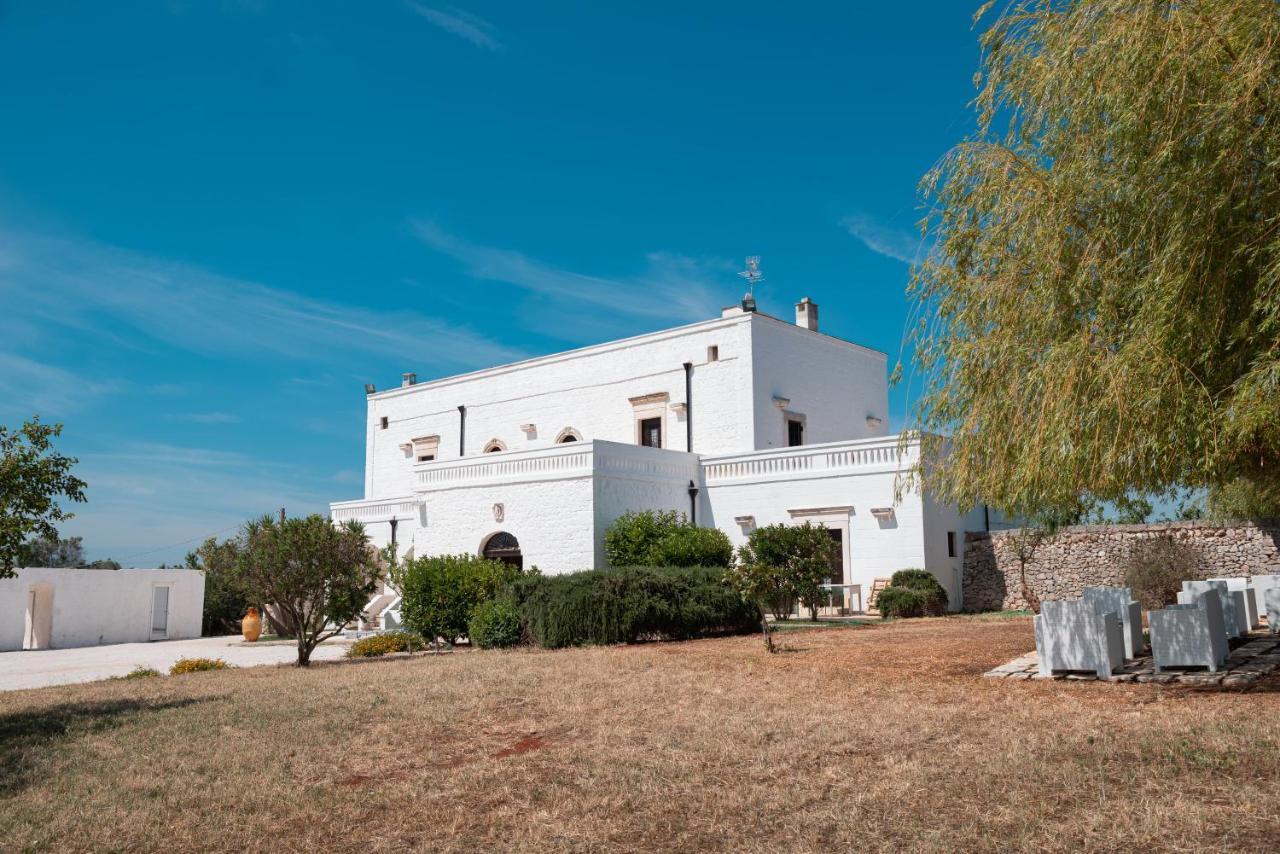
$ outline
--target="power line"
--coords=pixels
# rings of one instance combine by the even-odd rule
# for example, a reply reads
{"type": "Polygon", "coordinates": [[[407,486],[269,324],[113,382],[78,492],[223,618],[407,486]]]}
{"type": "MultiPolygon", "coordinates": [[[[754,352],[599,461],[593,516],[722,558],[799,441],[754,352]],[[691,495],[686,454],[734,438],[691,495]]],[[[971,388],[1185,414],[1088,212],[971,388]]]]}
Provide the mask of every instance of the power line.
{"type": "Polygon", "coordinates": [[[202,542],[208,539],[241,527],[240,523],[203,536],[199,536],[194,538],[134,554],[122,559],[117,559],[122,565],[134,561],[138,558],[159,552],[168,550],[199,541],[202,542]]]}

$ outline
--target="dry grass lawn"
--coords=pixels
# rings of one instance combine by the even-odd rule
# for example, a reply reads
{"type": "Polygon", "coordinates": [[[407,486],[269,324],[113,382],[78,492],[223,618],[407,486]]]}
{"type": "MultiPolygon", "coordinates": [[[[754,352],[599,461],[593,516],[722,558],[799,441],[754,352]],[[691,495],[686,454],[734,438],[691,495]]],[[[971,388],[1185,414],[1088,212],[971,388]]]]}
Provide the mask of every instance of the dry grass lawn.
{"type": "Polygon", "coordinates": [[[1280,685],[1273,682],[1249,694],[1193,693],[1146,686],[982,680],[978,674],[1033,646],[1028,619],[949,618],[858,629],[826,629],[785,635],[789,651],[768,657],[758,637],[566,651],[470,652],[293,669],[263,668],[0,694],[0,846],[6,849],[310,851],[624,850],[801,851],[836,848],[930,850],[1075,850],[1137,845],[1165,850],[1273,850],[1280,846],[1280,685]]]}

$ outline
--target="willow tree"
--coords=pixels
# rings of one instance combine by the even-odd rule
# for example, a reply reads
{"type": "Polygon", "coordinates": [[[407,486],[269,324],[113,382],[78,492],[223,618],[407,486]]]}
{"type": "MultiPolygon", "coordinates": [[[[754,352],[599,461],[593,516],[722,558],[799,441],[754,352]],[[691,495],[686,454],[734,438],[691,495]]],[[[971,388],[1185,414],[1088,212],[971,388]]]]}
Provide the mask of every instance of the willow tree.
{"type": "Polygon", "coordinates": [[[926,486],[967,507],[979,499],[1013,512],[1034,514],[1077,505],[1082,495],[1105,501],[1175,488],[1249,483],[1265,494],[1280,494],[1280,153],[1280,6],[1273,0],[1094,0],[1090,2],[1012,1],[983,33],[974,133],[947,154],[922,182],[933,251],[914,271],[911,289],[916,315],[908,336],[924,383],[915,414],[921,429],[951,436],[923,440],[943,464],[918,472],[926,486]]]}

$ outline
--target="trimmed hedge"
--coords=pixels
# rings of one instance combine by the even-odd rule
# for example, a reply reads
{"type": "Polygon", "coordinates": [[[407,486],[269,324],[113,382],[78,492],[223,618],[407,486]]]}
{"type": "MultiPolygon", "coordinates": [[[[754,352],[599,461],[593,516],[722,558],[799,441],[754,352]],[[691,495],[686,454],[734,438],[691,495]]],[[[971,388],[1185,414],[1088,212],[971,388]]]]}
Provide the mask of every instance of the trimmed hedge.
{"type": "Polygon", "coordinates": [[[512,589],[526,630],[535,643],[547,649],[589,644],[631,643],[644,640],[682,639],[721,634],[758,632],[758,613],[754,605],[746,602],[726,584],[724,568],[626,567],[553,576],[531,576],[518,579],[512,589]]]}

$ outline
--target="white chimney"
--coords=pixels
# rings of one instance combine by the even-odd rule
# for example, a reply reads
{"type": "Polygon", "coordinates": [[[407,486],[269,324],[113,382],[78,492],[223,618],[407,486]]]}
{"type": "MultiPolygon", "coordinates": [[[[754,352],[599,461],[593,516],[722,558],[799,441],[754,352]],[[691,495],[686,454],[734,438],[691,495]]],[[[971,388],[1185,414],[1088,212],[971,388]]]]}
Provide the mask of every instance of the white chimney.
{"type": "Polygon", "coordinates": [[[806,328],[812,331],[818,331],[818,305],[811,301],[810,297],[805,297],[795,306],[796,312],[796,325],[806,328]]]}
{"type": "Polygon", "coordinates": [[[416,384],[416,373],[410,372],[406,372],[402,374],[402,387],[408,387],[416,384]]]}

